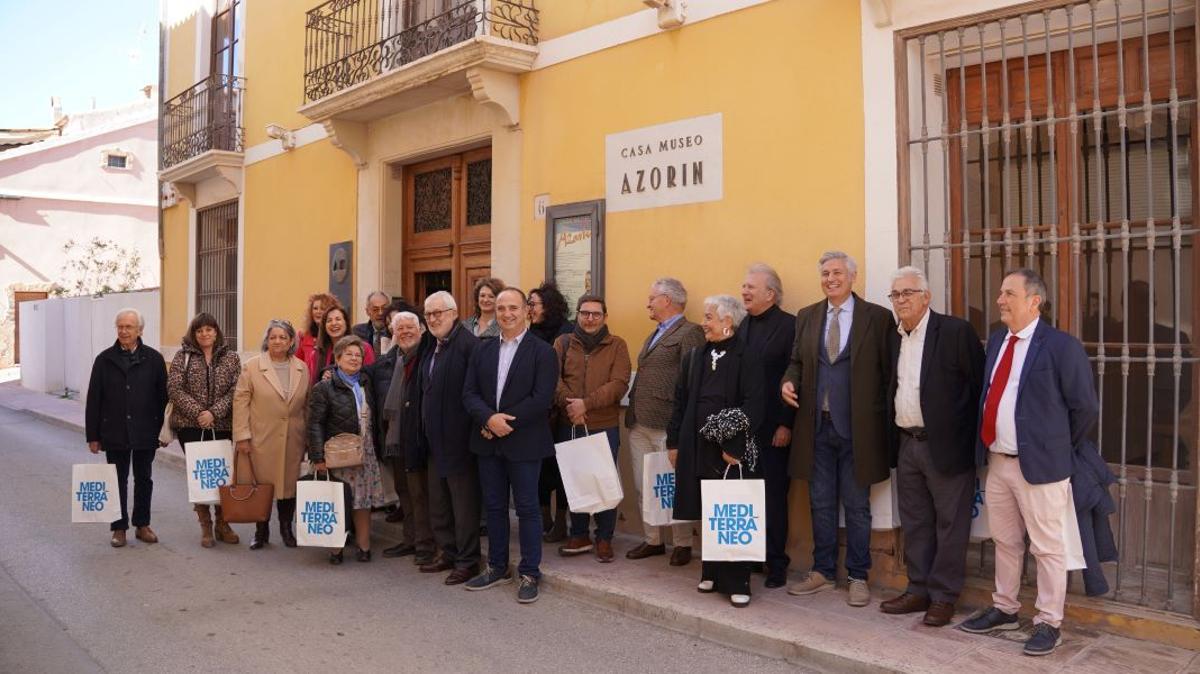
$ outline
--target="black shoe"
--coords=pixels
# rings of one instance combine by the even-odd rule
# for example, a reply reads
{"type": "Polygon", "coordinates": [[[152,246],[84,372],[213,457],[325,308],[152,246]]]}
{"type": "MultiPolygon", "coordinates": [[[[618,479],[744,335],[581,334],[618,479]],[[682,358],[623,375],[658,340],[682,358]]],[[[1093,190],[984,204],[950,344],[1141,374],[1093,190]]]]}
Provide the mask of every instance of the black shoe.
{"type": "Polygon", "coordinates": [[[280,522],[280,536],[285,547],[292,548],[297,547],[297,542],[294,533],[293,525],[291,521],[287,521],[283,522],[280,522]]]}
{"type": "MultiPolygon", "coordinates": [[[[415,553],[413,563],[418,567],[431,564],[435,561],[436,557],[435,553],[431,552],[419,551],[415,553]]],[[[387,551],[383,552],[387,557],[387,551]]]]}
{"type": "Polygon", "coordinates": [[[1051,654],[1062,642],[1061,630],[1044,623],[1040,623],[1035,626],[1032,634],[1025,644],[1023,651],[1025,655],[1038,656],[1051,654]]]}
{"type": "Polygon", "coordinates": [[[248,549],[255,550],[261,549],[269,542],[269,524],[266,522],[256,522],[256,529],[248,549]]]}
{"type": "Polygon", "coordinates": [[[329,558],[329,563],[333,565],[338,565],[342,564],[344,559],[342,549],[336,552],[330,553],[329,558]]]}
{"type": "Polygon", "coordinates": [[[764,587],[770,589],[775,589],[783,587],[787,584],[786,576],[780,575],[768,575],[768,576],[764,583],[764,587]]]}
{"type": "Polygon", "coordinates": [[[481,573],[464,584],[465,589],[472,591],[477,591],[489,589],[498,585],[505,584],[512,582],[513,576],[510,569],[496,569],[489,566],[481,573]]]}
{"type": "Polygon", "coordinates": [[[371,561],[372,555],[371,550],[363,550],[359,549],[356,555],[356,558],[358,562],[366,563],[371,561]]]}
{"type": "Polygon", "coordinates": [[[989,633],[995,630],[1013,630],[1019,628],[1019,620],[1018,615],[1005,613],[994,607],[990,607],[982,613],[966,621],[959,626],[962,630],[970,633],[983,634],[989,633]]]}
{"type": "Polygon", "coordinates": [[[383,557],[388,558],[396,558],[415,554],[416,551],[415,546],[403,543],[384,549],[382,552],[383,557]]]}
{"type": "Polygon", "coordinates": [[[517,598],[518,602],[522,604],[529,604],[537,601],[539,592],[538,586],[539,580],[527,575],[522,575],[520,581],[517,598]]]}

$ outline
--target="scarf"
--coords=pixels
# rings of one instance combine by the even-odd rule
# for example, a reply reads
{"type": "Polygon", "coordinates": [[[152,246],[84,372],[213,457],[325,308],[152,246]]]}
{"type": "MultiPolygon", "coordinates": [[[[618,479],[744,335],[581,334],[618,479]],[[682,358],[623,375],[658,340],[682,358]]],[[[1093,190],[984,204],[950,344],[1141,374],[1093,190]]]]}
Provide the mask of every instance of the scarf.
{"type": "Polygon", "coordinates": [[[388,422],[387,431],[384,443],[386,448],[391,447],[398,447],[400,443],[400,421],[401,413],[407,400],[408,381],[412,378],[421,350],[419,342],[407,355],[396,346],[398,352],[384,405],[383,416],[388,422]]]}
{"type": "Polygon", "coordinates": [[[583,346],[584,352],[589,354],[594,351],[609,334],[608,329],[606,325],[602,326],[595,334],[586,333],[580,325],[576,325],[574,332],[575,338],[579,340],[583,346]]]}
{"type": "Polygon", "coordinates": [[[365,394],[360,381],[361,375],[361,370],[351,375],[346,373],[340,367],[335,369],[336,376],[344,383],[351,388],[354,394],[357,408],[360,414],[361,414],[366,403],[365,398],[365,394]]]}

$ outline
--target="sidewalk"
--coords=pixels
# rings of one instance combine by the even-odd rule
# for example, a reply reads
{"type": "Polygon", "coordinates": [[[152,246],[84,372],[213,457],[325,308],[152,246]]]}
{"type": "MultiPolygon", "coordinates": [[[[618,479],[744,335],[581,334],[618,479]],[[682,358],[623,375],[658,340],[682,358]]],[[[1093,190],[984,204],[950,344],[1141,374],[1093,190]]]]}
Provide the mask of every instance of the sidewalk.
{"type": "MultiPolygon", "coordinates": [[[[809,666],[837,671],[888,672],[940,672],[989,671],[1016,674],[1022,672],[1142,672],[1153,674],[1200,671],[1200,654],[1190,650],[1093,631],[1066,623],[1063,644],[1052,656],[1033,658],[1021,655],[1021,643],[1028,629],[992,637],[971,635],[952,628],[927,628],[920,623],[921,615],[889,616],[878,611],[879,593],[876,589],[870,606],[858,609],[846,605],[846,589],[828,590],[809,597],[791,597],[782,589],[764,590],[761,576],[755,575],[751,607],[735,610],[723,596],[697,594],[700,560],[681,568],[668,566],[666,556],[633,562],[623,557],[638,541],[620,535],[615,542],[616,562],[601,565],[590,555],[562,559],[552,545],[545,546],[542,569],[545,589],[699,638],[809,666]]],[[[0,406],[26,412],[46,421],[82,431],[82,403],[25,390],[16,382],[0,383],[0,406]]],[[[177,468],[184,464],[177,444],[160,451],[159,457],[177,468]]],[[[373,525],[383,538],[398,538],[400,528],[377,520],[373,525]]],[[[966,612],[959,613],[956,623],[968,617],[966,612]]]]}

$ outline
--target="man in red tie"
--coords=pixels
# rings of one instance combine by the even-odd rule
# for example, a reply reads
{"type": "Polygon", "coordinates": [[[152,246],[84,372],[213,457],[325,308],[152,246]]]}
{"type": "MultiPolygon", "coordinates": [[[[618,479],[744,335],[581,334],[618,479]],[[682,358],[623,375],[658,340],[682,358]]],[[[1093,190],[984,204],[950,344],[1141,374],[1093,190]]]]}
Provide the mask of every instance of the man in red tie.
{"type": "Polygon", "coordinates": [[[965,622],[961,628],[974,634],[1018,628],[1020,578],[1025,548],[1024,537],[1028,533],[1037,568],[1037,597],[1033,631],[1023,650],[1026,655],[1049,655],[1061,642],[1061,627],[1067,584],[1065,526],[1074,513],[1069,500],[1074,450],[1085,438],[1098,417],[1098,404],[1091,367],[1082,344],[1075,338],[1050,326],[1038,313],[1048,294],[1044,283],[1035,271],[1021,268],[1005,276],[997,302],[1005,328],[994,332],[988,343],[976,465],[989,465],[985,494],[989,523],[995,547],[995,588],[992,607],[965,622]]]}

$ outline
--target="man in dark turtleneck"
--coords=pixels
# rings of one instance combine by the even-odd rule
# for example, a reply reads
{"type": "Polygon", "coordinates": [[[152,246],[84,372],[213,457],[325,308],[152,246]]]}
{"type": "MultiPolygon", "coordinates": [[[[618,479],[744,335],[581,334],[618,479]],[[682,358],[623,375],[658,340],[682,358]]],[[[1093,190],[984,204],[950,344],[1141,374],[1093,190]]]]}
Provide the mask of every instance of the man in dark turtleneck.
{"type": "Polygon", "coordinates": [[[781,309],[783,290],[779,274],[768,265],[759,263],[748,268],[741,290],[742,301],[749,315],[738,327],[737,334],[749,351],[758,355],[763,365],[765,396],[764,422],[760,426],[756,442],[760,449],[761,470],[765,479],[767,535],[766,588],[784,587],[790,560],[786,552],[788,527],[788,495],[791,479],[788,473],[792,426],[794,422],[795,410],[784,404],[777,392],[788,365],[795,332],[795,316],[781,309]]]}

